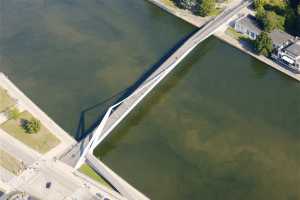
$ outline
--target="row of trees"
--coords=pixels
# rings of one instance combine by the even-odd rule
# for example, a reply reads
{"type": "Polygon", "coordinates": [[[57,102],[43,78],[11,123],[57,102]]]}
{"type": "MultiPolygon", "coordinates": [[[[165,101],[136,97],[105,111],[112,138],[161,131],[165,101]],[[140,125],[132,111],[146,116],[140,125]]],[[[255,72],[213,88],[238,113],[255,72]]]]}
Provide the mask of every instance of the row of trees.
{"type": "Polygon", "coordinates": [[[288,1],[280,0],[254,0],[254,6],[257,12],[256,16],[262,27],[265,31],[270,32],[275,29],[281,29],[286,31],[292,34],[300,36],[300,0],[286,0],[288,1]]]}
{"type": "Polygon", "coordinates": [[[182,9],[186,9],[191,11],[191,12],[196,15],[203,16],[201,17],[207,16],[214,12],[216,8],[216,1],[214,0],[172,0],[176,6],[182,9]]]}

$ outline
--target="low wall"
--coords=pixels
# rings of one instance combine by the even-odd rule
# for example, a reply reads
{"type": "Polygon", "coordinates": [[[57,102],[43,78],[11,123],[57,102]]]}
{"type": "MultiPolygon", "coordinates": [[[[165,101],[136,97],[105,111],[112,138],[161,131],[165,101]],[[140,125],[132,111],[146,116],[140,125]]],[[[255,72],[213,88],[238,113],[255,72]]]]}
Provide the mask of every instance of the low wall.
{"type": "Polygon", "coordinates": [[[125,197],[129,200],[151,200],[124,180],[110,169],[93,155],[89,154],[85,157],[87,158],[86,162],[98,173],[110,182],[110,184],[114,187],[125,197]]]}

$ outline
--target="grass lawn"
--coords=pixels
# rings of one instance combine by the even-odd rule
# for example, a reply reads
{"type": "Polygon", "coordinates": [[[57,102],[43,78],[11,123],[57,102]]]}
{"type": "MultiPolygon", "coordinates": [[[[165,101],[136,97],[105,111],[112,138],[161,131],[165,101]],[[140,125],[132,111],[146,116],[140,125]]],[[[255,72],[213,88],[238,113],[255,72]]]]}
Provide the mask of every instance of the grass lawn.
{"type": "Polygon", "coordinates": [[[6,169],[12,173],[16,175],[18,175],[20,171],[22,168],[22,163],[18,160],[8,153],[0,149],[0,166],[1,166],[6,169]]]}
{"type": "Polygon", "coordinates": [[[253,43],[253,41],[246,36],[236,31],[234,28],[230,27],[225,31],[226,34],[232,37],[237,40],[241,41],[245,41],[251,43],[253,43]]]}
{"type": "Polygon", "coordinates": [[[239,40],[244,38],[246,37],[242,34],[236,31],[234,28],[231,27],[227,28],[227,29],[225,33],[237,40],[239,40]]]}
{"type": "Polygon", "coordinates": [[[15,105],[15,101],[8,95],[7,91],[0,87],[0,112],[2,112],[9,108],[10,107],[14,105],[15,105]]]}
{"type": "Polygon", "coordinates": [[[17,120],[11,119],[2,124],[0,127],[9,134],[35,150],[43,154],[47,152],[51,149],[59,144],[60,142],[50,131],[41,124],[41,128],[39,132],[35,134],[30,134],[26,133],[24,129],[20,126],[21,122],[21,119],[25,119],[29,120],[33,117],[29,112],[25,111],[25,112],[21,113],[18,119],[17,120]]]}
{"type": "Polygon", "coordinates": [[[216,8],[214,9],[210,12],[208,16],[216,16],[220,14],[224,9],[218,8],[216,8]]]}
{"type": "Polygon", "coordinates": [[[174,3],[170,0],[162,0],[163,3],[168,6],[175,7],[176,7],[174,3]]]}
{"type": "Polygon", "coordinates": [[[85,164],[83,164],[79,169],[79,171],[89,177],[103,185],[109,188],[109,189],[113,189],[112,188],[103,177],[97,174],[89,165],[85,164]]]}

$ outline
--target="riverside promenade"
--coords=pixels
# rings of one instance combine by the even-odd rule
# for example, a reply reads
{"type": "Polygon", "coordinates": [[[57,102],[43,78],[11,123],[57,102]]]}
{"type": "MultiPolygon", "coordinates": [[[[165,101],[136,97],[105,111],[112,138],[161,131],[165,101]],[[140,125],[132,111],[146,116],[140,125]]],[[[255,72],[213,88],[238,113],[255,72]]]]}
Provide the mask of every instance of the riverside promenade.
{"type": "Polygon", "coordinates": [[[44,126],[61,141],[60,142],[56,147],[52,149],[44,155],[45,158],[49,158],[53,157],[58,156],[66,149],[75,144],[76,142],[72,137],[59,126],[45,113],[34,103],[20,90],[12,83],[6,75],[0,72],[0,86],[6,90],[10,96],[17,100],[17,102],[18,106],[23,108],[33,115],[35,118],[39,119],[44,126]]]}
{"type": "MultiPolygon", "coordinates": [[[[72,167],[56,159],[65,151],[65,150],[76,143],[76,141],[49,117],[20,90],[9,80],[7,76],[0,72],[0,87],[5,90],[10,97],[16,102],[16,107],[22,111],[27,111],[40,121],[46,128],[50,130],[52,134],[60,140],[60,143],[44,154],[38,152],[21,141],[5,132],[4,130],[0,129],[0,150],[7,152],[18,160],[23,162],[25,167],[20,174],[13,174],[1,166],[0,167],[0,188],[4,190],[4,192],[8,193],[16,191],[22,191],[41,199],[49,200],[58,199],[97,199],[100,195],[107,199],[116,200],[129,200],[122,196],[116,191],[108,189],[100,183],[94,181],[72,167]],[[51,182],[53,186],[47,189],[43,186],[47,182],[51,182]]],[[[118,176],[108,168],[106,168],[106,173],[111,176],[118,176]]],[[[98,164],[103,165],[100,160],[98,164]]]]}

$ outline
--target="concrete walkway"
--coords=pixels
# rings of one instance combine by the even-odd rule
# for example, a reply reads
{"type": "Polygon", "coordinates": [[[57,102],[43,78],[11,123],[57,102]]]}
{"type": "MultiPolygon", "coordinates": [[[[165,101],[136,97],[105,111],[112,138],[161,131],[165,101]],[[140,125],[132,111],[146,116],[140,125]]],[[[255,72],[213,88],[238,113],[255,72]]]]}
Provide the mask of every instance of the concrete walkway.
{"type": "Polygon", "coordinates": [[[96,197],[100,195],[107,198],[111,200],[127,200],[116,192],[108,191],[104,186],[92,184],[74,174],[74,169],[67,165],[63,163],[58,161],[48,160],[39,160],[32,165],[25,171],[21,175],[16,177],[9,181],[10,187],[19,190],[24,191],[40,199],[47,200],[64,200],[69,199],[71,200],[76,199],[80,200],[91,199],[100,199],[96,197]],[[46,189],[46,183],[51,181],[51,188],[46,189]]]}
{"type": "MultiPolygon", "coordinates": [[[[12,173],[1,166],[0,167],[0,182],[1,182],[5,183],[9,181],[15,177],[14,173],[13,175],[12,173]]],[[[4,183],[3,185],[5,186],[4,183]]]]}
{"type": "Polygon", "coordinates": [[[2,149],[9,153],[19,160],[23,161],[25,164],[26,165],[30,165],[40,158],[42,155],[30,148],[18,140],[11,136],[0,128],[0,149],[2,149]]]}

